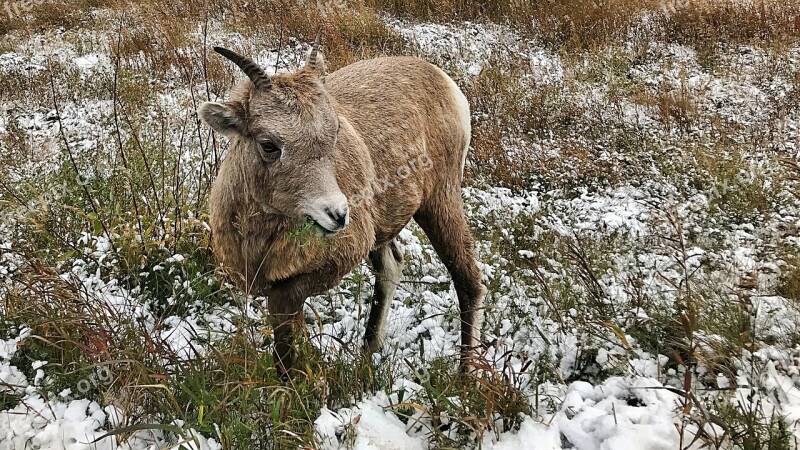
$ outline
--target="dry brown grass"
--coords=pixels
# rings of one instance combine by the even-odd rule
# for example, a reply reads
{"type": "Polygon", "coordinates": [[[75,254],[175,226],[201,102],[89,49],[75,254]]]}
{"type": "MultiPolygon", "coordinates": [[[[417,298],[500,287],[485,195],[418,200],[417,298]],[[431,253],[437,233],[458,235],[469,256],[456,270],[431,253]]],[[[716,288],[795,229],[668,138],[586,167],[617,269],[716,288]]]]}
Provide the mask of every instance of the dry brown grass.
{"type": "Polygon", "coordinates": [[[628,1],[624,0],[579,0],[575,1],[533,2],[531,12],[534,25],[533,33],[548,46],[555,47],[565,47],[571,49],[592,49],[625,40],[633,26],[637,24],[643,11],[656,7],[656,3],[651,0],[628,1]]]}
{"type": "Polygon", "coordinates": [[[473,179],[477,177],[494,180],[506,186],[518,186],[524,183],[524,175],[531,172],[530,161],[521,160],[510,155],[504,145],[504,140],[512,130],[520,127],[520,119],[523,115],[523,105],[526,95],[519,83],[519,78],[523,73],[518,69],[510,72],[508,67],[503,67],[499,64],[486,67],[467,87],[466,93],[473,110],[473,128],[472,145],[474,150],[469,157],[470,164],[467,169],[467,179],[473,179]]]}
{"type": "Polygon", "coordinates": [[[163,0],[124,1],[120,0],[83,0],[67,2],[62,1],[32,2],[18,13],[11,7],[0,13],[0,36],[15,30],[32,32],[58,27],[68,29],[97,20],[89,11],[97,8],[136,9],[167,26],[168,32],[181,31],[187,24],[210,19],[224,20],[228,27],[247,34],[267,36],[277,44],[292,36],[310,40],[321,26],[329,36],[334,62],[342,49],[349,49],[341,60],[344,64],[352,57],[368,56],[383,51],[396,52],[399,40],[386,30],[378,16],[380,12],[415,20],[446,22],[458,20],[486,21],[505,24],[552,47],[574,49],[595,48],[624,40],[641,28],[643,15],[647,12],[650,30],[641,35],[646,39],[654,37],[710,49],[719,42],[738,43],[758,41],[793,40],[800,38],[800,0],[723,0],[719,1],[691,0],[565,0],[539,1],[509,0],[490,1],[446,0],[340,0],[318,1],[258,0],[253,2],[194,0],[171,2],[163,0]]]}
{"type": "Polygon", "coordinates": [[[775,42],[782,43],[800,40],[800,0],[756,0],[752,1],[732,0],[716,0],[712,1],[688,1],[683,8],[675,8],[663,23],[663,40],[694,46],[702,56],[712,53],[719,42],[731,45],[764,42],[775,42]]]}
{"type": "Polygon", "coordinates": [[[796,255],[789,255],[787,263],[781,270],[781,276],[780,281],[777,287],[777,293],[782,296],[790,299],[795,302],[800,302],[800,258],[796,255]]]}
{"type": "Polygon", "coordinates": [[[712,49],[718,42],[747,43],[756,41],[797,40],[800,36],[800,1],[758,0],[751,1],[729,0],[714,1],[700,0],[566,0],[540,1],[502,0],[498,1],[434,0],[364,0],[367,5],[397,16],[411,19],[444,22],[459,20],[489,21],[508,25],[528,36],[534,37],[550,47],[574,50],[594,48],[623,41],[632,36],[648,39],[655,37],[694,46],[706,50],[712,49]],[[650,30],[642,30],[642,18],[646,13],[649,18],[646,26],[650,30]]]}
{"type": "MultiPolygon", "coordinates": [[[[655,8],[651,35],[694,46],[712,55],[718,43],[785,42],[797,38],[797,0],[736,9],[731,2],[692,4],[666,18],[651,1],[570,1],[362,0],[321,12],[316,1],[256,0],[245,7],[239,2],[145,0],[138,2],[83,0],[36,5],[25,20],[14,21],[0,15],[0,33],[31,33],[59,26],[79,33],[93,7],[112,7],[104,17],[110,55],[121,59],[116,90],[108,78],[92,78],[98,96],[117,96],[121,115],[131,115],[131,123],[121,118],[123,131],[134,133],[139,118],[153,102],[141,93],[152,93],[178,74],[178,84],[194,86],[207,80],[210,91],[223,96],[237,72],[207,49],[218,42],[201,42],[204,26],[222,26],[247,38],[237,50],[250,54],[257,49],[285,47],[292,38],[309,43],[320,26],[325,32],[325,52],[332,70],[359,59],[410,51],[400,37],[382,22],[378,10],[415,19],[444,21],[464,19],[504,23],[560,52],[566,65],[588,58],[584,49],[621,46],[647,7],[655,8]]],[[[36,265],[42,258],[82,250],[68,248],[68,237],[87,228],[90,215],[56,208],[40,217],[30,243],[36,250],[16,278],[34,295],[30,298],[13,292],[2,298],[3,308],[36,333],[19,356],[63,365],[62,386],[74,386],[92,365],[111,364],[119,378],[93,395],[108,397],[129,413],[158,412],[161,418],[178,418],[212,436],[220,433],[208,424],[223,423],[220,440],[226,448],[249,448],[253,433],[290,431],[300,433],[312,446],[314,417],[321,406],[335,407],[337,401],[392,385],[368,364],[354,366],[341,360],[334,367],[312,353],[308,379],[288,389],[277,383],[270,360],[248,332],[229,336],[194,367],[182,365],[168,347],[133,322],[115,330],[119,318],[97,301],[88,301],[76,283],[59,279],[54,260],[36,265]],[[62,215],[72,222],[56,221],[62,215]]],[[[512,188],[561,188],[630,180],[624,160],[601,159],[596,144],[613,145],[619,155],[646,156],[646,143],[633,133],[590,120],[603,116],[570,97],[570,83],[624,82],[632,62],[624,58],[615,66],[599,64],[596,73],[575,81],[574,67],[566,67],[565,84],[541,85],[524,77],[531,75],[524,59],[490,61],[479,75],[461,84],[475,111],[473,143],[468,177],[512,188]]],[[[529,411],[516,386],[486,363],[486,378],[460,380],[444,369],[429,393],[431,409],[451,413],[464,426],[493,431],[499,416],[510,430],[519,413],[529,411]],[[462,398],[458,403],[438,401],[441,392],[462,398]]],[[[137,206],[128,192],[150,193],[152,178],[166,178],[173,170],[152,173],[134,157],[131,167],[137,178],[104,180],[97,193],[111,185],[127,217],[109,207],[100,214],[121,237],[118,241],[118,270],[159,298],[171,295],[168,282],[137,279],[142,263],[154,264],[165,255],[137,244],[131,211],[137,206]]],[[[770,212],[772,196],[761,178],[738,181],[741,158],[720,156],[723,149],[694,153],[687,145],[686,154],[667,155],[674,161],[691,156],[690,165],[699,168],[697,179],[736,187],[713,198],[716,207],[747,221],[770,212]]],[[[641,104],[656,109],[664,126],[689,129],[700,114],[690,92],[684,88],[641,93],[641,104]]],[[[49,72],[31,77],[0,79],[0,98],[48,96],[49,72]]],[[[206,277],[214,266],[200,251],[193,253],[177,247],[208,248],[204,230],[186,229],[161,243],[191,256],[206,277]]],[[[800,292],[797,261],[792,260],[779,288],[782,295],[796,299],[800,292]]],[[[10,127],[4,145],[30,153],[24,131],[10,127]]],[[[568,262],[588,266],[584,251],[553,247],[553,260],[566,253],[568,262]]],[[[735,332],[745,327],[736,311],[710,319],[735,332]]],[[[75,78],[58,87],[61,99],[84,88],[75,78]]],[[[152,160],[159,147],[139,149],[130,143],[122,150],[152,160]]],[[[0,192],[26,198],[37,190],[18,187],[13,192],[0,183],[0,192]]],[[[565,290],[562,303],[583,301],[582,292],[565,290]]],[[[607,316],[594,284],[595,317],[607,316]]],[[[221,302],[219,292],[205,292],[195,299],[221,302]]],[[[530,227],[514,231],[517,236],[535,236],[531,219],[530,227]]],[[[185,199],[200,210],[205,201],[200,197],[185,199]]],[[[6,171],[15,162],[7,155],[0,155],[6,171]]],[[[647,336],[654,341],[663,335],[646,328],[647,336]]],[[[241,329],[256,329],[256,324],[243,320],[241,329]]],[[[154,195],[156,206],[170,199],[154,195]]],[[[91,204],[86,198],[69,205],[91,204]]],[[[576,281],[595,272],[584,270],[576,281]]],[[[685,329],[673,326],[676,337],[685,329]]],[[[535,244],[543,255],[541,238],[535,244]]]]}
{"type": "Polygon", "coordinates": [[[93,9],[111,6],[115,0],[77,0],[33,1],[23,2],[7,0],[0,4],[0,37],[13,31],[36,32],[58,28],[71,29],[83,23],[91,22],[93,19],[90,13],[93,9]]]}
{"type": "Polygon", "coordinates": [[[679,89],[669,89],[662,87],[659,91],[655,99],[662,121],[668,128],[674,126],[682,131],[687,132],[697,119],[698,113],[696,103],[692,95],[689,91],[684,81],[679,89]]]}
{"type": "Polygon", "coordinates": [[[381,55],[402,53],[403,40],[385,25],[375,11],[360,3],[327,2],[331,5],[321,9],[316,1],[293,2],[284,0],[258,0],[245,4],[233,1],[215,2],[204,0],[190,0],[183,2],[172,2],[164,0],[148,0],[136,2],[116,0],[82,0],[75,2],[50,2],[34,3],[21,15],[0,13],[0,35],[34,33],[47,29],[59,28],[67,30],[85,25],[89,28],[99,19],[90,11],[100,8],[107,8],[115,13],[99,15],[108,22],[106,30],[115,41],[109,43],[118,50],[121,58],[138,58],[142,69],[165,71],[176,65],[187,79],[198,79],[202,74],[202,56],[190,42],[193,33],[203,33],[203,26],[215,21],[269,48],[279,48],[288,44],[291,37],[303,42],[311,42],[319,29],[323,30],[325,37],[324,45],[329,65],[332,70],[357,60],[381,55]]]}
{"type": "Polygon", "coordinates": [[[624,0],[573,0],[539,1],[505,0],[494,1],[486,0],[477,1],[457,0],[365,0],[368,5],[387,12],[393,15],[418,20],[429,20],[445,22],[457,20],[487,21],[508,25],[527,35],[536,37],[546,44],[554,47],[591,48],[606,44],[624,37],[642,10],[657,4],[651,0],[628,1],[624,0]]]}
{"type": "Polygon", "coordinates": [[[418,20],[446,21],[453,20],[489,20],[501,22],[522,17],[524,12],[529,11],[531,2],[518,0],[501,0],[497,1],[487,0],[470,1],[466,0],[365,0],[365,4],[371,7],[386,11],[396,16],[418,20]]]}
{"type": "Polygon", "coordinates": [[[502,62],[496,61],[485,66],[482,72],[468,83],[465,90],[473,110],[473,138],[467,173],[468,182],[480,181],[513,189],[530,189],[539,184],[544,188],[571,188],[579,185],[614,184],[623,177],[625,168],[608,159],[599,158],[598,152],[584,137],[597,133],[596,139],[617,147],[632,146],[640,147],[642,143],[629,143],[631,137],[618,130],[605,128],[588,119],[599,114],[576,102],[570,81],[551,84],[539,84],[530,74],[530,68],[514,61],[502,62]]]}
{"type": "Polygon", "coordinates": [[[396,54],[402,52],[403,40],[388,28],[374,12],[358,4],[339,7],[333,1],[328,9],[320,9],[317,1],[292,2],[283,0],[257,0],[244,6],[239,2],[210,2],[202,0],[194,0],[186,2],[172,2],[161,0],[148,0],[152,23],[162,30],[170,30],[164,34],[170,46],[181,39],[170,35],[175,34],[174,17],[191,17],[200,22],[211,20],[224,21],[226,27],[271,48],[279,48],[289,43],[291,37],[303,42],[312,42],[318,30],[323,30],[326,57],[331,71],[357,60],[385,54],[396,54]]]}

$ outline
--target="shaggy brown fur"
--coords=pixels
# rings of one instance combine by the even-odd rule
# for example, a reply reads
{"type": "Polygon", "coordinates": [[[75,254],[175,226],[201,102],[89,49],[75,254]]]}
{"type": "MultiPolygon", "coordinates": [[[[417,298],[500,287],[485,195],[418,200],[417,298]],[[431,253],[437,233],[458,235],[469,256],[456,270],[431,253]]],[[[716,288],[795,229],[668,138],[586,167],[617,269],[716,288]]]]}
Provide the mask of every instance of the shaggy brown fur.
{"type": "Polygon", "coordinates": [[[276,340],[275,354],[278,370],[284,375],[292,363],[290,331],[299,318],[305,298],[336,286],[341,279],[369,255],[377,277],[374,302],[367,327],[366,346],[372,351],[380,349],[386,314],[402,270],[402,257],[392,241],[413,217],[426,233],[452,276],[458,296],[462,322],[462,364],[467,362],[469,350],[477,344],[481,301],[485,291],[473,254],[473,241],[464,217],[460,190],[465,153],[470,141],[469,114],[467,102],[450,78],[432,64],[410,57],[381,58],[358,62],[326,76],[314,61],[298,72],[273,76],[266,81],[249,60],[234,54],[232,58],[261,88],[248,81],[235,88],[228,102],[203,104],[199,113],[205,122],[231,138],[230,149],[212,189],[210,204],[213,247],[218,260],[244,291],[267,296],[276,340]]]}

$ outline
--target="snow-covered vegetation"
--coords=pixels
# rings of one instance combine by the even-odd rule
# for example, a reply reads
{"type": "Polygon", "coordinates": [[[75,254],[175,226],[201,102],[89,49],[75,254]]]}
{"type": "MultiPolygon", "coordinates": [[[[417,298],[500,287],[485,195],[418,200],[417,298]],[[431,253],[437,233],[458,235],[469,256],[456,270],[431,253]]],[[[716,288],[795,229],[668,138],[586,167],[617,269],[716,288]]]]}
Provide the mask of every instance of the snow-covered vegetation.
{"type": "Polygon", "coordinates": [[[650,2],[644,1],[483,2],[394,0],[308,2],[96,1],[7,3],[0,21],[0,449],[220,449],[291,448],[422,449],[427,448],[558,449],[796,448],[800,431],[800,5],[795,1],[650,2]],[[360,349],[374,279],[366,262],[333,291],[307,301],[305,334],[297,339],[305,372],[284,383],[274,373],[265,298],[245,297],[217,273],[209,244],[206,196],[228,143],[196,120],[200,102],[224,97],[241,74],[208,50],[219,43],[251,56],[271,71],[296,70],[319,27],[325,29],[325,51],[331,70],[379,54],[411,54],[434,62],[453,76],[471,100],[474,136],[463,194],[488,289],[482,347],[474,372],[458,372],[458,310],[449,275],[414,223],[399,235],[407,266],[390,311],[387,344],[381,353],[364,356],[360,349]]]}

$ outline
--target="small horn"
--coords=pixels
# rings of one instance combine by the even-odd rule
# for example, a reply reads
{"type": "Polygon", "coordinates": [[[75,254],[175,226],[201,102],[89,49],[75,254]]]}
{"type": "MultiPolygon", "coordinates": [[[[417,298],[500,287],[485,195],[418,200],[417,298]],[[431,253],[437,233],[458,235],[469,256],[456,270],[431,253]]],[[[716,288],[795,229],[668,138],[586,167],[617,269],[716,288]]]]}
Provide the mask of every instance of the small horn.
{"type": "Polygon", "coordinates": [[[222,47],[213,47],[214,51],[236,64],[248,77],[259,90],[268,90],[271,86],[271,81],[269,77],[260,66],[251,59],[238,54],[235,52],[222,47]]]}
{"type": "Polygon", "coordinates": [[[320,46],[322,33],[322,29],[320,29],[316,35],[315,41],[313,45],[310,53],[308,59],[307,65],[313,70],[317,70],[317,59],[318,51],[320,46]]]}

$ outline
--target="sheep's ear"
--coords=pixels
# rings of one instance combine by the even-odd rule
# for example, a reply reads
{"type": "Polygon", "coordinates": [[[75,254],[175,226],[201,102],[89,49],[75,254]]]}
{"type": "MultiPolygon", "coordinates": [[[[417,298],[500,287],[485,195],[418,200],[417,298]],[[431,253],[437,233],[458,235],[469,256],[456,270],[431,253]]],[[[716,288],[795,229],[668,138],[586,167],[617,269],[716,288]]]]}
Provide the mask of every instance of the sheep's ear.
{"type": "Polygon", "coordinates": [[[215,102],[204,102],[197,111],[201,119],[219,133],[228,136],[242,133],[244,129],[244,113],[240,104],[229,102],[225,102],[221,103],[215,102]]]}

